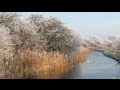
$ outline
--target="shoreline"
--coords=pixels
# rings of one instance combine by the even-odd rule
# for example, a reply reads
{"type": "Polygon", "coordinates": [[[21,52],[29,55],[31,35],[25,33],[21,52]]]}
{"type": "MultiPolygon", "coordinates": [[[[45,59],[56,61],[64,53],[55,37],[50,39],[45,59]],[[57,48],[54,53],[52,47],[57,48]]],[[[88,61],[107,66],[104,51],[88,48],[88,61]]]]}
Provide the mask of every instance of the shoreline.
{"type": "Polygon", "coordinates": [[[105,56],[113,59],[120,63],[120,58],[117,57],[110,54],[111,53],[106,53],[106,51],[104,50],[92,50],[98,52],[102,52],[105,56]]]}
{"type": "Polygon", "coordinates": [[[105,56],[113,59],[120,63],[120,58],[114,57],[116,56],[110,56],[112,55],[105,53],[107,52],[103,52],[103,53],[105,56]]]}

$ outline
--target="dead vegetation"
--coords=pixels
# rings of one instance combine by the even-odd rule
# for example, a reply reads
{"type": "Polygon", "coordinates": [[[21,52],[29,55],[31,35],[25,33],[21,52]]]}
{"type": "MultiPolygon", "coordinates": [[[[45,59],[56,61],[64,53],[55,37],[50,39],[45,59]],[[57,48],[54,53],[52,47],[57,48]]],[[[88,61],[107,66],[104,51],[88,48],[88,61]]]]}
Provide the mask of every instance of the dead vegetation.
{"type": "Polygon", "coordinates": [[[39,79],[54,78],[58,78],[64,74],[65,72],[69,70],[72,61],[73,62],[77,63],[84,60],[87,56],[89,52],[87,49],[77,50],[80,45],[79,41],[78,41],[72,33],[70,29],[63,25],[63,23],[59,20],[53,17],[51,18],[44,18],[43,16],[37,15],[31,15],[31,16],[28,20],[24,21],[23,21],[18,17],[17,13],[1,12],[0,15],[0,39],[1,37],[0,44],[0,78],[11,79],[34,79],[32,78],[39,79]]]}

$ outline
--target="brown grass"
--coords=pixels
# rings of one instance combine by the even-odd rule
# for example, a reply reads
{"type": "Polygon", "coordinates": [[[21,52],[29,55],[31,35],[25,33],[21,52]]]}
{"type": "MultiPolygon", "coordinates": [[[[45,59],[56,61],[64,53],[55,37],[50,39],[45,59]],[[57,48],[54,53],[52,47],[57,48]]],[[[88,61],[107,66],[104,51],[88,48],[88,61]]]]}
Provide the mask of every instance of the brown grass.
{"type": "Polygon", "coordinates": [[[43,52],[36,58],[36,62],[33,66],[33,68],[37,70],[38,73],[36,73],[37,77],[40,78],[57,78],[61,76],[67,71],[69,67],[68,63],[68,59],[66,58],[62,55],[57,52],[52,52],[46,53],[48,52],[43,52]]]}
{"type": "Polygon", "coordinates": [[[91,51],[87,48],[83,48],[80,50],[76,51],[72,53],[71,57],[73,58],[75,64],[76,63],[84,62],[88,56],[90,52],[91,51]]]}
{"type": "MultiPolygon", "coordinates": [[[[45,51],[41,52],[37,53],[39,52],[34,52],[27,50],[28,51],[23,51],[20,55],[21,60],[23,60],[22,62],[25,64],[26,68],[24,67],[25,68],[23,72],[25,72],[25,74],[26,76],[31,75],[27,78],[33,78],[46,79],[57,78],[61,77],[64,73],[68,71],[70,67],[70,63],[67,56],[66,58],[65,55],[61,54],[58,52],[47,52],[45,51]]],[[[82,48],[81,50],[75,52],[71,55],[73,60],[74,60],[75,63],[79,63],[85,61],[90,52],[90,50],[86,48],[82,48]]]]}
{"type": "MultiPolygon", "coordinates": [[[[13,55],[14,56],[4,57],[3,60],[3,68],[4,73],[2,78],[6,78],[21,79],[51,79],[60,78],[63,74],[69,70],[71,66],[70,65],[70,61],[67,56],[65,58],[65,55],[61,54],[58,52],[45,52],[47,51],[40,52],[36,52],[28,50],[24,50],[20,52],[13,55]]],[[[70,58],[74,63],[77,63],[85,61],[85,60],[88,55],[90,51],[90,50],[85,48],[83,49],[82,49],[73,53],[72,54],[70,58]]]]}
{"type": "Polygon", "coordinates": [[[30,78],[32,79],[36,78],[34,79],[45,79],[58,78],[60,77],[68,70],[69,66],[67,57],[65,57],[57,52],[44,52],[46,51],[41,52],[37,53],[39,52],[33,52],[29,50],[25,50],[20,53],[15,55],[13,61],[11,57],[8,61],[8,58],[5,59],[9,62],[8,63],[7,66],[4,62],[4,68],[6,69],[4,75],[3,79],[4,78],[8,78],[27,79],[27,78],[30,79],[30,78]]]}

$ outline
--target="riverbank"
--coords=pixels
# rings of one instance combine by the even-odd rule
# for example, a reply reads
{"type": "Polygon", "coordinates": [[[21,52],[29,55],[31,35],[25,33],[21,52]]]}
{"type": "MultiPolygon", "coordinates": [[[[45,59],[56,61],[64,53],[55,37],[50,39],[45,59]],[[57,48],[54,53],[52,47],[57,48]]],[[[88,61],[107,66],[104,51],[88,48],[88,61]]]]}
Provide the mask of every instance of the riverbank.
{"type": "Polygon", "coordinates": [[[104,55],[113,59],[114,59],[120,63],[120,52],[110,51],[111,50],[107,51],[109,50],[103,52],[104,55]]]}
{"type": "Polygon", "coordinates": [[[119,63],[118,63],[114,60],[111,58],[105,56],[102,52],[92,51],[89,56],[86,60],[86,62],[78,64],[79,65],[75,65],[77,66],[71,69],[73,70],[71,70],[67,73],[66,73],[64,77],[61,78],[66,79],[118,79],[120,76],[120,67],[119,63]]]}
{"type": "Polygon", "coordinates": [[[72,68],[76,66],[76,64],[80,63],[86,60],[86,59],[90,52],[90,50],[86,48],[82,48],[79,50],[75,51],[69,56],[67,56],[58,52],[45,52],[47,51],[38,52],[27,50],[22,51],[14,56],[15,57],[10,57],[0,56],[4,58],[9,62],[7,62],[8,64],[1,63],[4,68],[3,70],[5,69],[9,69],[9,72],[0,72],[0,78],[4,79],[8,78],[17,79],[58,79],[62,76],[67,72],[71,70],[72,68]]]}
{"type": "Polygon", "coordinates": [[[92,50],[95,51],[100,52],[104,52],[104,50],[92,50]]]}

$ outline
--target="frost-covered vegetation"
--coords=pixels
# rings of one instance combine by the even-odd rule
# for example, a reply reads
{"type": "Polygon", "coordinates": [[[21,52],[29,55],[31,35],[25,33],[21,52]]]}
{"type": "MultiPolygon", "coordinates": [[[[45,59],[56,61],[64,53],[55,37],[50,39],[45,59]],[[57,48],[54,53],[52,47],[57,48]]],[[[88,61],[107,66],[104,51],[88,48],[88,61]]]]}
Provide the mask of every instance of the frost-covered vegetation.
{"type": "Polygon", "coordinates": [[[100,48],[101,50],[103,47],[103,41],[99,38],[96,36],[90,36],[82,34],[80,34],[79,36],[81,43],[80,41],[80,45],[86,47],[87,48],[96,49],[100,48]]]}
{"type": "Polygon", "coordinates": [[[51,78],[57,78],[64,74],[64,72],[68,71],[71,64],[83,60],[88,56],[89,50],[87,49],[80,49],[81,46],[79,38],[74,35],[73,34],[71,29],[70,29],[66,26],[58,19],[54,17],[46,17],[39,15],[31,15],[29,18],[25,19],[21,19],[19,13],[13,12],[0,12],[0,63],[0,78],[51,78]]]}
{"type": "Polygon", "coordinates": [[[114,59],[115,59],[120,62],[120,36],[119,35],[115,35],[114,37],[114,35],[110,35],[108,38],[108,40],[105,45],[105,49],[104,54],[105,55],[114,59]]]}

